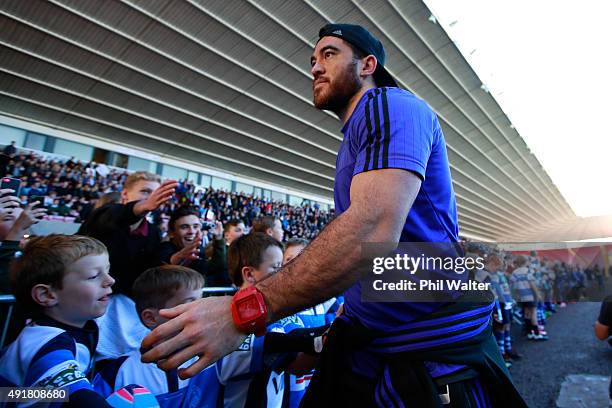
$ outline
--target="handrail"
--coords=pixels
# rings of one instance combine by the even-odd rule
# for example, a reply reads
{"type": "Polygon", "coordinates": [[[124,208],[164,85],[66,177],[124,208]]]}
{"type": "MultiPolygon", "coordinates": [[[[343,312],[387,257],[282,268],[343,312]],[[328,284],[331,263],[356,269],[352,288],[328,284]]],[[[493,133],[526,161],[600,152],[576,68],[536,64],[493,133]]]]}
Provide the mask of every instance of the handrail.
{"type": "MultiPolygon", "coordinates": [[[[230,294],[236,292],[237,289],[233,287],[207,287],[202,289],[203,295],[207,294],[220,293],[226,293],[230,294]]],[[[13,295],[0,295],[0,303],[14,303],[16,300],[13,295]]]]}

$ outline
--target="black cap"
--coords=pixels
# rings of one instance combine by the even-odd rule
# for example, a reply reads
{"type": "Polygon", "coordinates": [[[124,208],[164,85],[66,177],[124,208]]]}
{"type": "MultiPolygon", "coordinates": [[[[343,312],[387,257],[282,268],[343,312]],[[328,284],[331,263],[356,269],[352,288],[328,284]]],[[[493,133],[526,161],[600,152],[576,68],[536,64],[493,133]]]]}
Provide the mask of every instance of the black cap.
{"type": "Polygon", "coordinates": [[[385,61],[385,52],[382,43],[363,27],[358,25],[348,24],[327,24],[319,30],[319,39],[328,36],[333,36],[345,40],[366,54],[375,56],[377,60],[378,64],[373,76],[376,82],[377,86],[381,87],[385,86],[398,87],[397,83],[384,67],[385,61]]]}

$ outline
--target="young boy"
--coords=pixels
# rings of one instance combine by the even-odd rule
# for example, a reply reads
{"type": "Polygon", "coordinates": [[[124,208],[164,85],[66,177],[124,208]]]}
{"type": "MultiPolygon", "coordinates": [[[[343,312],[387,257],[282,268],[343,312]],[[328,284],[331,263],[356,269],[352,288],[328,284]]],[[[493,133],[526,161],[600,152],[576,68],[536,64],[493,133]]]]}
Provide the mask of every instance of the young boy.
{"type": "MultiPolygon", "coordinates": [[[[327,327],[304,329],[304,324],[298,316],[290,316],[268,326],[266,335],[259,337],[252,335],[248,337],[238,350],[228,355],[216,363],[218,405],[228,407],[256,406],[279,407],[287,400],[289,391],[284,371],[301,373],[313,367],[302,368],[306,365],[297,357],[300,352],[315,354],[322,349],[322,336],[327,327]]],[[[261,233],[251,233],[235,240],[229,248],[228,264],[230,276],[236,286],[242,288],[251,286],[273,274],[281,268],[283,257],[282,246],[274,237],[261,233]]],[[[212,385],[207,388],[212,392],[212,385]]]]}
{"type": "Polygon", "coordinates": [[[498,266],[495,271],[491,274],[491,283],[496,289],[497,297],[499,304],[499,308],[496,313],[497,317],[494,324],[501,324],[501,327],[497,325],[496,336],[497,340],[505,360],[508,361],[508,357],[513,360],[518,360],[522,356],[513,350],[511,333],[512,313],[514,302],[508,281],[505,272],[505,262],[496,255],[494,255],[493,261],[497,261],[498,266]]]}
{"type": "Polygon", "coordinates": [[[518,296],[520,304],[523,309],[524,325],[524,330],[528,339],[537,341],[548,340],[547,337],[539,333],[536,308],[536,303],[539,297],[534,278],[527,267],[527,257],[520,255],[516,257],[514,264],[516,269],[513,270],[510,280],[518,296]]]}
{"type": "Polygon", "coordinates": [[[505,334],[505,327],[508,322],[508,310],[505,309],[505,299],[499,276],[496,274],[502,264],[500,258],[495,254],[490,254],[486,257],[484,270],[476,275],[484,279],[480,282],[486,282],[490,283],[491,290],[495,297],[495,307],[493,311],[493,332],[499,348],[507,368],[512,367],[512,360],[506,353],[504,332],[505,334]]]}
{"type": "Polygon", "coordinates": [[[146,329],[141,325],[130,293],[133,283],[139,275],[147,269],[162,264],[159,258],[160,240],[160,232],[157,226],[148,222],[146,216],[173,197],[177,182],[172,180],[167,180],[161,183],[158,175],[142,171],[131,173],[125,180],[121,194],[121,204],[110,203],[94,211],[79,229],[79,233],[97,238],[107,246],[109,254],[112,274],[116,279],[115,294],[111,298],[108,311],[105,316],[97,321],[100,328],[100,339],[95,360],[114,359],[139,349],[141,341],[147,333],[146,329]]]}
{"type": "Polygon", "coordinates": [[[91,407],[108,406],[103,397],[95,392],[87,377],[91,370],[98,337],[98,329],[94,319],[104,315],[115,280],[109,274],[110,266],[106,247],[99,241],[90,237],[58,235],[51,236],[32,238],[25,247],[22,256],[16,259],[11,268],[11,274],[17,303],[27,314],[31,321],[22,331],[16,340],[5,350],[0,358],[0,387],[37,387],[66,389],[73,405],[91,407]]]}
{"type": "MultiPolygon", "coordinates": [[[[201,274],[189,268],[176,265],[165,265],[148,269],[136,279],[132,288],[132,293],[136,306],[137,311],[144,326],[151,330],[167,320],[158,314],[160,309],[170,308],[202,298],[202,291],[205,282],[201,274]]],[[[95,390],[106,397],[115,391],[129,384],[136,384],[146,387],[152,394],[157,395],[174,392],[187,385],[188,380],[179,380],[176,369],[165,373],[154,364],[147,364],[140,361],[141,355],[140,351],[136,350],[109,363],[103,369],[95,378],[93,382],[95,390]]],[[[189,364],[194,363],[190,359],[189,364]]]]}
{"type": "MultiPolygon", "coordinates": [[[[332,323],[341,305],[341,301],[335,298],[331,298],[325,302],[314,307],[309,308],[297,314],[303,322],[305,327],[311,328],[323,326],[332,323]]],[[[298,408],[307,389],[314,372],[312,370],[300,376],[290,375],[290,387],[289,408],[298,408]]],[[[289,263],[301,253],[308,244],[308,240],[301,238],[292,238],[286,243],[283,258],[283,265],[289,263]]],[[[316,362],[316,357],[312,357],[314,362],[316,362]]]]}

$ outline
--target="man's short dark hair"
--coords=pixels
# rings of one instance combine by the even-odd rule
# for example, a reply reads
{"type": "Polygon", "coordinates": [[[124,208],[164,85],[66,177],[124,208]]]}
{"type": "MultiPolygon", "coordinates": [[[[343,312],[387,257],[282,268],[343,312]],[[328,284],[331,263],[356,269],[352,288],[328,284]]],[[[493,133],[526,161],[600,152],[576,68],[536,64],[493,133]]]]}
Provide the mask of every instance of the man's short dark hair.
{"type": "Polygon", "coordinates": [[[168,231],[174,231],[175,225],[174,225],[177,221],[179,219],[183,217],[193,215],[199,218],[199,212],[196,208],[189,206],[183,206],[176,209],[171,215],[168,224],[168,231]]]}
{"type": "MultiPolygon", "coordinates": [[[[353,61],[355,64],[357,59],[358,60],[365,58],[368,54],[367,54],[360,49],[354,45],[347,41],[344,41],[351,49],[353,53],[353,61]]],[[[376,81],[373,77],[372,79],[377,87],[376,81]]]]}
{"type": "Polygon", "coordinates": [[[253,221],[252,232],[257,232],[266,234],[268,229],[274,229],[274,225],[277,218],[273,216],[264,216],[260,217],[253,221]]]}
{"type": "Polygon", "coordinates": [[[166,302],[174,296],[176,292],[182,289],[196,290],[201,289],[205,286],[205,279],[201,274],[192,269],[183,266],[175,265],[163,265],[145,270],[134,282],[132,289],[132,296],[135,302],[137,311],[139,316],[144,309],[149,308],[161,309],[165,307],[166,302]]]}
{"type": "Polygon", "coordinates": [[[245,224],[244,223],[242,220],[238,219],[234,219],[230,220],[224,224],[224,231],[225,233],[229,232],[231,227],[235,227],[239,225],[241,223],[245,224]]]}
{"type": "Polygon", "coordinates": [[[261,265],[264,252],[270,247],[277,247],[283,249],[282,244],[270,236],[264,233],[254,232],[248,235],[244,235],[232,242],[229,248],[228,255],[228,272],[233,283],[238,287],[243,285],[242,270],[245,267],[250,267],[257,268],[261,265]]]}

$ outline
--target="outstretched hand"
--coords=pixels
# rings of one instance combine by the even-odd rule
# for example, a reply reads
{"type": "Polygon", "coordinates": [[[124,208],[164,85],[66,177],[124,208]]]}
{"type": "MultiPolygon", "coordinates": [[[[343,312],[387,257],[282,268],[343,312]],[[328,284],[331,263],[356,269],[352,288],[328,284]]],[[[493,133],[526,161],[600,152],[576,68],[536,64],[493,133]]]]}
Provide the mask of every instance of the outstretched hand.
{"type": "Polygon", "coordinates": [[[228,296],[205,298],[170,309],[160,310],[160,315],[171,320],[155,328],[142,342],[142,349],[147,351],[141,356],[144,363],[157,362],[158,367],[164,370],[174,369],[195,356],[199,356],[198,360],[187,368],[180,369],[178,373],[181,379],[191,378],[208,366],[231,352],[236,350],[247,336],[238,331],[233,322],[230,308],[232,297],[228,296]]]}
{"type": "Polygon", "coordinates": [[[175,190],[178,186],[178,182],[174,180],[165,180],[158,188],[152,192],[148,198],[137,203],[134,208],[134,213],[137,215],[141,215],[149,212],[154,211],[173,197],[175,190]]]}
{"type": "Polygon", "coordinates": [[[187,266],[200,257],[200,247],[202,242],[202,238],[200,234],[198,234],[197,238],[190,244],[186,246],[172,255],[169,262],[173,265],[182,265],[187,266]]]}

